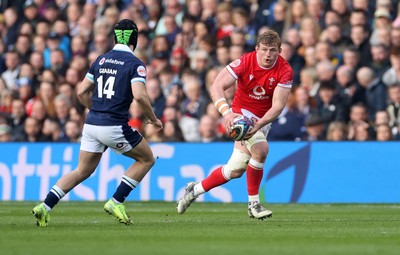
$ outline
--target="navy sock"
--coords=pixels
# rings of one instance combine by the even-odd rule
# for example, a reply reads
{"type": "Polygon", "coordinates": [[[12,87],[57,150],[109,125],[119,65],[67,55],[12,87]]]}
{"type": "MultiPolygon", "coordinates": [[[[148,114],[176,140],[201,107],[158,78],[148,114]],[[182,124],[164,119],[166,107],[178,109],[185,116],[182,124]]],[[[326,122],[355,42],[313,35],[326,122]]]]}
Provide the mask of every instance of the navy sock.
{"type": "Polygon", "coordinates": [[[54,193],[50,191],[47,195],[44,201],[44,202],[48,207],[52,208],[59,202],[60,198],[54,194],[54,193]]]}
{"type": "Polygon", "coordinates": [[[60,188],[56,185],[55,184],[47,195],[43,203],[51,209],[65,196],[65,192],[60,188]]]}
{"type": "Polygon", "coordinates": [[[126,198],[130,193],[133,189],[133,188],[124,182],[122,181],[118,187],[116,191],[112,197],[118,202],[122,203],[124,202],[126,198]]]}

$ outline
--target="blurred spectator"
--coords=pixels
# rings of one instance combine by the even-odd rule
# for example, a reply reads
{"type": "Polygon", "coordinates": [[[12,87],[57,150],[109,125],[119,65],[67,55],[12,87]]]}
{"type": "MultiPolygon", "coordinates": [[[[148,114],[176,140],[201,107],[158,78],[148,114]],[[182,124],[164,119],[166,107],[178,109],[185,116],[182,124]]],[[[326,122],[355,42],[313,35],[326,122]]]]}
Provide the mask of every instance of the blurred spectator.
{"type": "Polygon", "coordinates": [[[0,113],[7,113],[7,114],[11,113],[12,109],[12,102],[13,98],[11,90],[9,90],[5,88],[1,89],[0,90],[0,113]]]}
{"type": "MultiPolygon", "coordinates": [[[[399,127],[400,125],[400,83],[396,83],[389,87],[388,88],[388,97],[389,101],[388,106],[386,110],[388,112],[390,119],[389,124],[394,127],[399,127]]],[[[395,130],[397,131],[398,134],[399,130],[395,130]]]]}
{"type": "MultiPolygon", "coordinates": [[[[343,37],[344,32],[342,27],[341,24],[334,23],[329,25],[326,29],[325,34],[326,38],[326,42],[328,42],[331,48],[332,53],[332,57],[336,58],[340,60],[342,59],[342,53],[344,49],[350,45],[350,40],[344,36],[343,37]]],[[[340,0],[334,0],[337,1],[342,1],[340,0]]]]}
{"type": "Polygon", "coordinates": [[[182,23],[182,18],[184,13],[183,10],[181,2],[178,0],[166,0],[163,2],[164,6],[164,13],[162,17],[159,20],[156,27],[155,34],[158,35],[162,35],[167,34],[167,29],[165,21],[165,17],[168,16],[175,17],[175,21],[178,27],[179,26],[180,27],[182,23]]]}
{"type": "Polygon", "coordinates": [[[193,50],[198,50],[199,48],[200,43],[205,36],[210,32],[209,28],[206,23],[202,21],[197,21],[194,27],[194,36],[191,48],[193,50]]]}
{"type": "Polygon", "coordinates": [[[288,28],[289,28],[290,24],[289,20],[288,19],[289,9],[289,5],[287,1],[285,0],[278,0],[274,5],[273,9],[272,18],[273,22],[269,25],[271,29],[272,29],[281,34],[285,33],[288,28]]]}
{"type": "Polygon", "coordinates": [[[390,68],[384,72],[382,76],[382,80],[385,85],[390,87],[391,86],[395,84],[400,83],[400,47],[392,47],[390,51],[390,68]]]}
{"type": "Polygon", "coordinates": [[[281,54],[280,54],[285,60],[289,62],[289,63],[293,69],[294,73],[294,84],[298,84],[300,81],[300,72],[303,65],[304,67],[305,62],[303,58],[297,53],[296,48],[292,46],[289,42],[282,42],[281,46],[282,50],[281,54]]]}
{"type": "MultiPolygon", "coordinates": [[[[400,18],[399,19],[399,26],[395,27],[392,27],[390,37],[390,43],[391,47],[396,48],[400,47],[400,18]]],[[[398,15],[400,16],[400,14],[398,15]]]]}
{"type": "Polygon", "coordinates": [[[183,88],[186,96],[186,98],[182,103],[182,109],[181,107],[182,114],[193,118],[200,119],[201,117],[205,112],[208,102],[206,98],[202,95],[202,91],[200,82],[196,79],[191,79],[186,84],[185,83],[183,88]]]}
{"type": "Polygon", "coordinates": [[[5,62],[6,68],[7,68],[1,75],[2,78],[7,86],[8,89],[15,89],[16,83],[16,81],[18,77],[20,69],[20,65],[19,56],[17,51],[13,50],[6,53],[5,62]]]}
{"type": "Polygon", "coordinates": [[[302,139],[304,141],[318,141],[325,140],[324,129],[324,123],[322,119],[317,115],[311,115],[305,120],[306,134],[302,139]]]}
{"type": "Polygon", "coordinates": [[[23,14],[25,22],[27,22],[33,26],[35,26],[39,17],[39,14],[38,7],[34,1],[25,1],[24,5],[23,6],[23,14]]]}
{"type": "Polygon", "coordinates": [[[365,64],[369,62],[370,61],[372,57],[371,56],[369,38],[369,33],[365,26],[363,25],[353,25],[355,26],[351,26],[350,35],[350,37],[352,44],[358,52],[358,53],[360,57],[360,62],[365,64]]]}
{"type": "Polygon", "coordinates": [[[27,117],[24,123],[24,135],[22,139],[20,141],[19,139],[15,141],[32,142],[38,142],[43,141],[45,140],[42,133],[42,126],[40,122],[34,118],[30,117],[27,117]]]}
{"type": "Polygon", "coordinates": [[[376,126],[383,124],[388,124],[389,126],[390,121],[390,117],[388,112],[384,110],[380,111],[379,110],[376,114],[374,124],[376,126]]]}
{"type": "Polygon", "coordinates": [[[73,142],[76,143],[80,142],[82,131],[82,129],[79,123],[73,120],[68,120],[65,124],[65,134],[69,142],[73,142]]]}
{"type": "Polygon", "coordinates": [[[20,99],[13,99],[12,101],[12,105],[10,119],[10,127],[12,128],[12,132],[13,140],[18,140],[22,139],[24,132],[24,124],[26,120],[27,116],[26,112],[25,111],[25,107],[24,102],[20,99]]]}
{"type": "Polygon", "coordinates": [[[377,29],[390,27],[391,23],[391,17],[389,9],[384,8],[380,8],[378,7],[375,12],[374,15],[374,29],[377,29]]]}
{"type": "Polygon", "coordinates": [[[386,102],[387,98],[386,87],[372,69],[368,67],[363,67],[358,70],[356,75],[358,82],[364,90],[365,96],[365,101],[368,108],[369,118],[374,120],[376,111],[385,110],[386,108],[386,102]]]}
{"type": "Polygon", "coordinates": [[[367,122],[362,121],[355,123],[355,124],[350,130],[349,128],[348,136],[348,140],[359,141],[368,141],[372,139],[371,133],[370,131],[371,127],[370,126],[367,122]]]}
{"type": "Polygon", "coordinates": [[[387,124],[380,124],[375,127],[376,136],[376,140],[379,141],[392,141],[393,139],[392,130],[391,132],[391,127],[387,124]]]}
{"type": "Polygon", "coordinates": [[[278,118],[274,121],[268,135],[268,140],[273,141],[285,140],[288,141],[298,141],[302,139],[306,134],[305,120],[306,120],[315,106],[314,100],[308,95],[308,91],[303,87],[295,87],[292,92],[289,98],[286,106],[281,113],[278,118]]]}
{"type": "Polygon", "coordinates": [[[301,0],[294,0],[289,8],[290,8],[290,15],[286,18],[290,19],[290,26],[295,29],[299,29],[301,21],[308,13],[307,12],[305,1],[301,0]]]}
{"type": "Polygon", "coordinates": [[[183,115],[180,120],[179,125],[182,131],[182,134],[186,142],[200,142],[201,138],[198,127],[199,127],[199,119],[185,115],[183,115]]]}
{"type": "Polygon", "coordinates": [[[18,79],[16,83],[17,87],[17,90],[19,98],[25,103],[30,99],[33,97],[33,92],[30,80],[26,77],[22,77],[18,79]]]}
{"type": "Polygon", "coordinates": [[[347,139],[350,140],[354,140],[355,138],[356,130],[358,126],[362,123],[361,126],[367,126],[368,131],[368,135],[366,136],[370,137],[373,132],[369,125],[370,119],[369,121],[369,116],[367,106],[360,102],[351,106],[350,111],[349,117],[349,121],[347,125],[348,134],[347,139]]]}
{"type": "Polygon", "coordinates": [[[146,90],[153,108],[154,112],[157,117],[157,118],[161,119],[166,100],[165,99],[164,95],[162,92],[159,79],[155,78],[152,78],[147,80],[146,85],[146,90]]]}
{"type": "MultiPolygon", "coordinates": [[[[343,55],[343,65],[347,66],[354,69],[355,70],[357,70],[361,64],[361,61],[360,54],[357,49],[353,46],[350,46],[344,50],[343,55]]],[[[363,63],[365,63],[364,61],[363,63]]]]}
{"type": "Polygon", "coordinates": [[[184,138],[183,137],[182,132],[178,123],[176,120],[169,120],[164,122],[163,135],[163,139],[162,137],[163,142],[184,142],[184,138]]]}
{"type": "Polygon", "coordinates": [[[27,110],[28,114],[28,116],[36,119],[41,123],[43,124],[44,120],[47,118],[47,114],[46,109],[44,104],[40,99],[36,99],[31,102],[31,105],[27,104],[27,107],[31,107],[29,108],[31,109],[27,110]]]}
{"type": "Polygon", "coordinates": [[[349,25],[346,29],[345,33],[350,36],[350,29],[353,27],[360,26],[366,28],[368,27],[367,13],[364,10],[360,9],[354,9],[350,14],[349,21],[349,25]]]}
{"type": "Polygon", "coordinates": [[[347,126],[345,122],[341,121],[332,121],[328,126],[327,131],[327,135],[326,140],[329,141],[343,141],[347,140],[347,126]]]}
{"type": "Polygon", "coordinates": [[[0,124],[0,142],[10,142],[12,141],[12,137],[11,128],[9,125],[5,124],[0,124]]]}
{"type": "Polygon", "coordinates": [[[331,10],[328,9],[325,14],[325,25],[328,26],[335,23],[339,25],[342,30],[347,28],[349,23],[350,15],[350,5],[349,5],[347,0],[331,0],[330,9],[331,10]],[[328,15],[332,17],[334,17],[327,20],[328,15]]]}
{"type": "Polygon", "coordinates": [[[326,131],[328,126],[330,122],[335,121],[345,121],[345,117],[346,117],[345,113],[347,109],[345,108],[346,106],[340,101],[340,97],[338,97],[335,84],[331,81],[322,81],[318,91],[317,98],[317,106],[312,113],[317,115],[321,118],[324,123],[324,131],[326,131]]]}
{"type": "Polygon", "coordinates": [[[310,95],[315,96],[318,92],[320,85],[322,82],[326,82],[333,81],[335,77],[335,66],[331,61],[327,60],[322,60],[316,64],[317,78],[318,81],[316,83],[310,92],[310,95]]]}
{"type": "Polygon", "coordinates": [[[54,99],[57,95],[56,91],[55,86],[53,83],[46,81],[42,81],[40,84],[37,95],[37,98],[41,100],[45,106],[45,107],[47,111],[47,116],[51,117],[55,117],[56,115],[55,107],[54,103],[54,99]]]}
{"type": "Polygon", "coordinates": [[[63,131],[61,126],[57,119],[50,118],[46,118],[43,123],[42,134],[43,132],[43,141],[54,142],[68,142],[69,140],[68,138],[63,131]]]}
{"type": "Polygon", "coordinates": [[[251,21],[249,12],[244,8],[240,7],[237,7],[233,9],[232,14],[232,22],[235,27],[235,29],[240,31],[244,34],[245,38],[245,46],[246,52],[251,47],[256,44],[256,36],[257,32],[255,24],[251,21]]]}
{"type": "Polygon", "coordinates": [[[15,44],[15,49],[18,53],[20,62],[23,63],[25,63],[29,61],[29,58],[31,53],[31,49],[30,44],[31,44],[30,40],[30,36],[27,34],[22,34],[18,35],[17,40],[15,44]]]}
{"type": "Polygon", "coordinates": [[[175,43],[175,38],[177,35],[177,34],[181,32],[181,30],[177,23],[175,19],[175,16],[171,15],[165,15],[164,18],[164,25],[166,30],[164,34],[162,35],[165,35],[170,45],[175,43]]]}
{"type": "Polygon", "coordinates": [[[3,14],[4,16],[6,31],[5,35],[3,38],[7,49],[11,49],[14,45],[17,40],[17,39],[19,32],[19,27],[21,19],[18,18],[18,13],[17,8],[11,7],[10,7],[5,10],[3,14]]]}
{"type": "Polygon", "coordinates": [[[376,77],[382,78],[382,76],[386,70],[387,71],[390,67],[389,52],[389,47],[382,44],[378,44],[376,45],[371,45],[371,53],[372,61],[369,62],[368,66],[372,68],[374,72],[376,77]]]}
{"type": "Polygon", "coordinates": [[[320,62],[326,60],[330,61],[335,67],[338,65],[342,57],[341,55],[334,56],[333,52],[332,51],[332,46],[329,42],[323,41],[321,41],[317,43],[315,47],[316,54],[316,58],[317,62],[320,62]]]}
{"type": "Polygon", "coordinates": [[[221,141],[218,135],[217,129],[218,127],[218,121],[209,115],[205,114],[200,118],[199,127],[199,131],[201,139],[201,142],[206,143],[212,142],[221,141]]]}
{"type": "Polygon", "coordinates": [[[340,65],[336,70],[336,76],[335,74],[336,79],[335,81],[337,93],[341,102],[341,103],[346,109],[345,115],[346,117],[346,121],[348,118],[348,110],[350,106],[354,103],[354,101],[353,97],[356,91],[355,76],[354,70],[350,67],[345,65],[340,65]]]}
{"type": "Polygon", "coordinates": [[[204,84],[205,76],[208,69],[211,65],[211,59],[209,55],[206,51],[201,50],[197,50],[199,51],[193,52],[190,56],[190,65],[191,69],[195,71],[199,77],[201,81],[202,84],[204,84]]]}
{"type": "Polygon", "coordinates": [[[70,33],[69,31],[70,36],[76,36],[79,32],[79,19],[82,15],[82,9],[79,3],[75,2],[72,2],[67,5],[66,10],[67,20],[69,28],[70,33]]]}
{"type": "Polygon", "coordinates": [[[72,102],[71,102],[70,98],[62,94],[58,94],[54,99],[55,113],[56,111],[56,117],[61,126],[62,130],[65,130],[65,125],[66,123],[69,119],[69,113],[72,106],[72,102]]]}

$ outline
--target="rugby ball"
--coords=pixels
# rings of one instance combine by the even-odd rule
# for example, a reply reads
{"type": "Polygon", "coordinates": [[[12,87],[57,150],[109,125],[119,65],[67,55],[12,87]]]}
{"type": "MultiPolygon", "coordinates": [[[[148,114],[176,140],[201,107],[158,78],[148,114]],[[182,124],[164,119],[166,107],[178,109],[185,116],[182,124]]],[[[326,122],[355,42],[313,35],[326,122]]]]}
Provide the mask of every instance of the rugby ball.
{"type": "Polygon", "coordinates": [[[239,116],[234,119],[234,120],[230,130],[229,135],[232,140],[239,141],[243,140],[243,139],[247,133],[248,132],[253,129],[253,124],[254,124],[251,118],[244,116],[239,116]]]}

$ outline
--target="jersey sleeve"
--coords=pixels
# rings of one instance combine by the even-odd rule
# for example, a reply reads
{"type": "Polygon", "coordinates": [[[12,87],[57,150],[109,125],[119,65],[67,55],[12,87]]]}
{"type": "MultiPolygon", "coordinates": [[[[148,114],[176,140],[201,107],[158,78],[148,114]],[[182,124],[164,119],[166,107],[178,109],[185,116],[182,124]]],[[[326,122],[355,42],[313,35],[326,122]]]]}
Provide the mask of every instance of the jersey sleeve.
{"type": "Polygon", "coordinates": [[[243,57],[239,58],[241,59],[237,59],[233,61],[229,64],[226,67],[230,74],[236,79],[238,79],[244,71],[245,69],[245,65],[243,59],[243,57]]]}
{"type": "Polygon", "coordinates": [[[85,76],[88,79],[93,83],[94,83],[94,67],[96,62],[92,64],[85,76]]]}
{"type": "Polygon", "coordinates": [[[278,86],[286,88],[291,88],[293,83],[293,75],[294,77],[293,71],[289,64],[286,64],[282,69],[279,82],[278,81],[278,86]]]}
{"type": "Polygon", "coordinates": [[[94,80],[95,68],[101,60],[103,57],[103,55],[99,55],[101,56],[98,56],[96,60],[93,62],[85,76],[87,78],[93,83],[94,83],[94,80]]]}
{"type": "Polygon", "coordinates": [[[131,84],[135,82],[141,82],[145,84],[146,84],[146,79],[147,71],[145,65],[142,63],[136,66],[135,66],[132,78],[131,79],[131,84]]]}

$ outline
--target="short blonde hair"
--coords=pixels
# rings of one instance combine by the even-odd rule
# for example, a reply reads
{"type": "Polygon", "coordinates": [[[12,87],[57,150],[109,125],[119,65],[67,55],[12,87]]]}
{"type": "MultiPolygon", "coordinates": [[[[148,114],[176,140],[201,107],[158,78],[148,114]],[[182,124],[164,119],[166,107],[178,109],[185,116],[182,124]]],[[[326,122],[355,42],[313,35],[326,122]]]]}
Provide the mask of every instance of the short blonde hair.
{"type": "Polygon", "coordinates": [[[260,46],[260,44],[264,44],[270,46],[277,46],[279,49],[281,46],[281,39],[279,35],[276,31],[272,30],[267,30],[267,31],[259,35],[257,39],[257,46],[260,46]]]}

